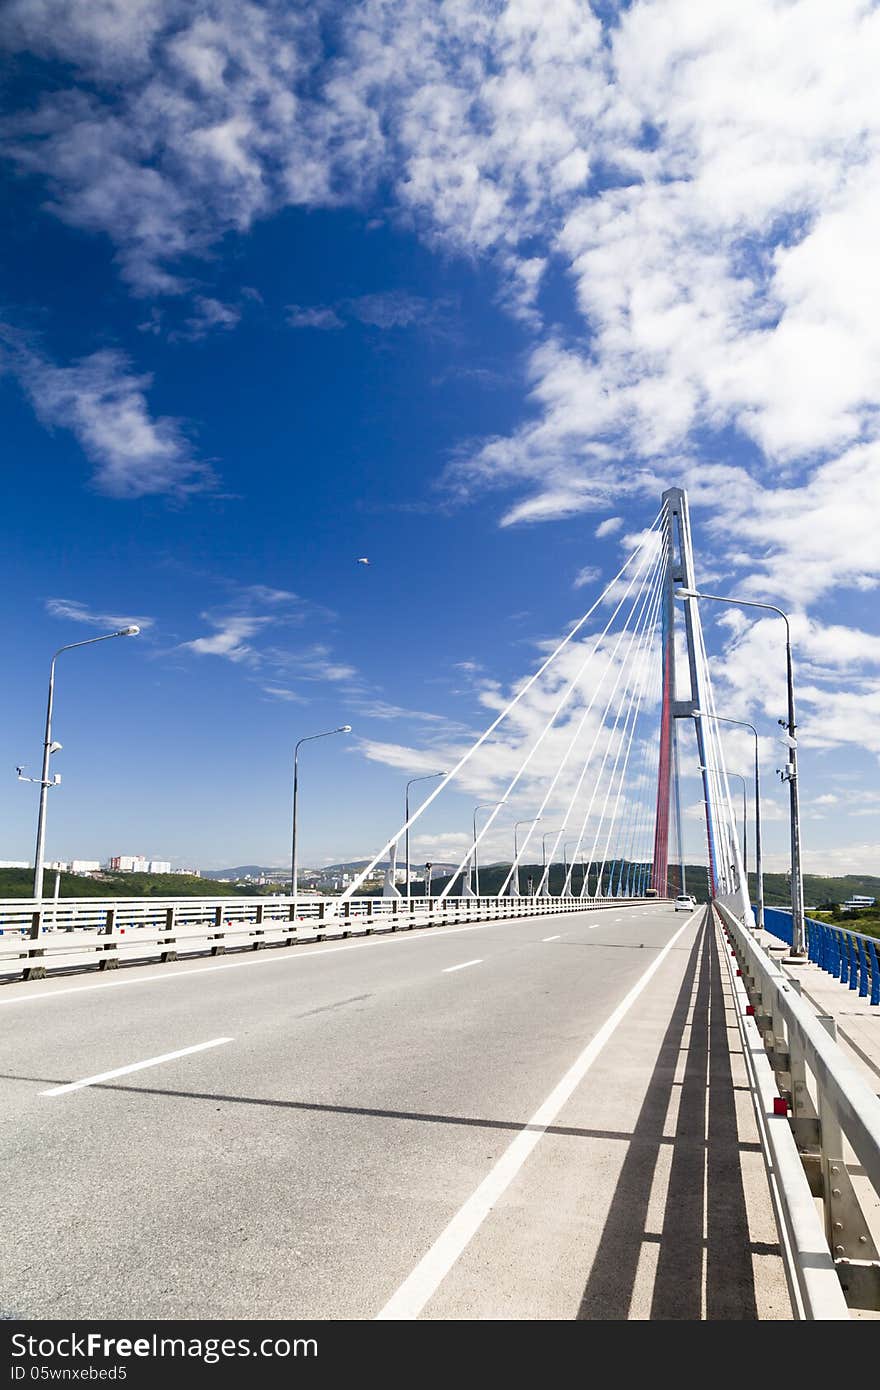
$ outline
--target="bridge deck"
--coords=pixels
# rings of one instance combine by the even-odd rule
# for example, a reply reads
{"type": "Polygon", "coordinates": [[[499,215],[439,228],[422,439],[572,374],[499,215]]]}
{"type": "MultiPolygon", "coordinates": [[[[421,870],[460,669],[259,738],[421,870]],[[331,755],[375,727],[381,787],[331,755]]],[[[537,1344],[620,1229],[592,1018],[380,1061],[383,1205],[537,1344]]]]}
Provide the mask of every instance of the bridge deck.
{"type": "Polygon", "coordinates": [[[28,1317],[317,1317],[540,1318],[786,1318],[790,1313],[763,1168],[715,941],[701,921],[655,904],[609,912],[523,919],[230,958],[125,969],[95,981],[81,976],[7,985],[0,993],[0,1030],[4,1054],[0,1094],[12,1121],[4,1164],[7,1216],[0,1313],[28,1317]],[[145,1061],[153,1065],[55,1096],[43,1091],[145,1061]],[[656,961],[657,968],[628,1009],[627,1001],[656,961]],[[154,1061],[223,1037],[215,1047],[154,1061]]]}

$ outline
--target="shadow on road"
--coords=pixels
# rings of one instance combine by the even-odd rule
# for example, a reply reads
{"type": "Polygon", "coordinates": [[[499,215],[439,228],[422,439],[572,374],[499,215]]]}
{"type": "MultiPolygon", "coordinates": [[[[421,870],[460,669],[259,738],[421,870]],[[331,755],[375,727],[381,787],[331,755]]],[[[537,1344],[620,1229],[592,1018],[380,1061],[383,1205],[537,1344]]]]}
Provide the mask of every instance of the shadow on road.
{"type": "Polygon", "coordinates": [[[640,1257],[646,1244],[658,1248],[650,1316],[651,1320],[755,1319],[757,1315],[752,1256],[740,1157],[744,1145],[739,1140],[726,1013],[714,933],[704,922],[694,946],[633,1134],[578,1313],[581,1320],[628,1320],[640,1257]],[[670,1142],[663,1129],[675,1087],[681,1088],[661,1234],[647,1232],[649,1200],[660,1147],[670,1142]],[[675,1079],[683,1050],[687,1055],[680,1083],[675,1079]]]}

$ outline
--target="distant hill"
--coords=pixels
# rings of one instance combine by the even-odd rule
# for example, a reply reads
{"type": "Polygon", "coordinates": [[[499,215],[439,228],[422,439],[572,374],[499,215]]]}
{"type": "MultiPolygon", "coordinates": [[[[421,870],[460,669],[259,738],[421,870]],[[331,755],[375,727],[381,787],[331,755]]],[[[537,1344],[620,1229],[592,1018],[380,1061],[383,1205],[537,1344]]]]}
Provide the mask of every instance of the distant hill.
{"type": "MultiPolygon", "coordinates": [[[[202,878],[190,875],[123,873],[106,872],[95,878],[62,873],[59,897],[92,897],[108,898],[121,897],[197,897],[242,896],[247,890],[232,884],[212,883],[207,885],[202,878]]],[[[0,898],[29,898],[33,892],[33,871],[29,869],[0,869],[0,898]]],[[[44,873],[43,888],[44,899],[54,896],[55,870],[48,870],[44,873]]]]}
{"type": "MultiPolygon", "coordinates": [[[[236,869],[205,871],[203,877],[104,872],[98,878],[61,874],[60,896],[65,897],[185,897],[244,896],[279,890],[270,886],[262,890],[252,884],[216,882],[216,878],[266,872],[259,866],[240,866],[236,869]]],[[[880,899],[880,875],[858,874],[835,877],[806,874],[804,884],[805,903],[810,908],[843,901],[858,893],[880,899]]],[[[26,898],[32,895],[32,871],[28,869],[0,869],[0,898],[26,898]]],[[[779,872],[765,874],[765,898],[768,906],[790,903],[790,890],[787,876],[779,872]]],[[[509,868],[508,864],[488,864],[480,868],[481,891],[485,894],[497,893],[509,868]]],[[[686,888],[703,901],[708,895],[707,872],[704,865],[685,865],[686,888]]],[[[454,865],[437,865],[432,876],[432,893],[437,894],[444,888],[454,865]]],[[[520,883],[524,893],[530,876],[536,886],[543,871],[538,863],[520,866],[520,883]]],[[[361,860],[326,867],[324,873],[357,873],[370,861],[361,860]]],[[[553,864],[549,880],[551,894],[561,891],[563,880],[562,865],[553,864]]],[[[44,876],[44,896],[50,898],[54,892],[55,872],[48,869],[44,876]]],[[[670,894],[679,891],[679,866],[671,866],[669,876],[670,894]]],[[[413,878],[413,896],[421,896],[424,891],[423,878],[413,878]]],[[[581,885],[580,866],[575,867],[573,889],[578,893],[581,885]]],[[[754,901],[756,886],[754,872],[749,874],[750,888],[754,901]]],[[[607,890],[609,872],[606,868],[602,889],[607,890]]],[[[423,866],[413,863],[414,875],[423,866]]]]}
{"type": "MultiPolygon", "coordinates": [[[[880,877],[868,875],[851,875],[840,877],[830,877],[808,874],[804,878],[805,905],[818,907],[827,902],[843,902],[856,893],[880,898],[880,877]]],[[[782,873],[764,873],[765,900],[768,906],[790,904],[790,887],[788,877],[782,873]]],[[[708,898],[708,875],[705,865],[685,864],[685,888],[703,902],[708,898]]],[[[480,887],[483,895],[491,895],[499,890],[510,868],[509,860],[506,864],[493,864],[480,867],[480,887]]],[[[525,893],[529,876],[536,886],[543,872],[541,864],[520,864],[520,889],[525,893]]],[[[561,891],[564,877],[562,864],[554,864],[549,875],[549,888],[552,895],[561,891]]],[[[679,865],[669,865],[669,891],[672,896],[679,891],[679,865]]],[[[432,893],[437,894],[446,886],[449,876],[440,873],[432,876],[432,893]]],[[[581,868],[576,865],[572,880],[573,892],[580,892],[581,868]]],[[[413,882],[413,896],[419,896],[425,889],[421,879],[413,882]]],[[[753,901],[756,893],[756,876],[750,871],[749,882],[753,901]]],[[[603,876],[603,892],[608,889],[609,867],[603,876]]],[[[590,888],[594,889],[595,871],[590,874],[590,888]]],[[[615,888],[617,883],[617,873],[615,869],[615,888]]]]}
{"type": "Polygon", "coordinates": [[[225,879],[234,880],[249,877],[255,878],[265,874],[277,874],[283,871],[283,866],[262,866],[254,864],[248,864],[229,868],[203,869],[200,876],[204,879],[225,879]]]}
{"type": "MultiPolygon", "coordinates": [[[[289,866],[263,866],[250,864],[224,869],[212,869],[202,870],[202,878],[235,880],[249,876],[254,878],[264,875],[277,875],[286,873],[289,880],[289,866]]],[[[347,861],[324,866],[302,865],[302,872],[319,873],[323,876],[361,873],[371,861],[364,859],[359,861],[347,861]]],[[[448,863],[434,865],[437,873],[451,873],[456,865],[448,863]]],[[[388,866],[388,860],[380,862],[376,867],[375,873],[383,873],[388,866]]],[[[399,870],[403,868],[403,858],[402,853],[398,859],[397,866],[399,870]]],[[[423,867],[423,861],[418,866],[413,859],[413,870],[423,867]]]]}

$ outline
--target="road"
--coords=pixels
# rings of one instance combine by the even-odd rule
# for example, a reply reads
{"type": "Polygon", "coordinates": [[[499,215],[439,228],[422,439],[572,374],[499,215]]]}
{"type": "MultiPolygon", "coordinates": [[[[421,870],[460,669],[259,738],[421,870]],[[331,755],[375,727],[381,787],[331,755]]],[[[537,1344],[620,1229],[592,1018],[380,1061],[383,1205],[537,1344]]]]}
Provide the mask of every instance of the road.
{"type": "Polygon", "coordinates": [[[6,1119],[3,1167],[5,1222],[0,1315],[30,1318],[663,1318],[789,1316],[760,1154],[748,1126],[749,1101],[732,1073],[720,978],[702,908],[687,917],[664,903],[329,943],[7,985],[0,990],[0,1090],[6,1119]]]}

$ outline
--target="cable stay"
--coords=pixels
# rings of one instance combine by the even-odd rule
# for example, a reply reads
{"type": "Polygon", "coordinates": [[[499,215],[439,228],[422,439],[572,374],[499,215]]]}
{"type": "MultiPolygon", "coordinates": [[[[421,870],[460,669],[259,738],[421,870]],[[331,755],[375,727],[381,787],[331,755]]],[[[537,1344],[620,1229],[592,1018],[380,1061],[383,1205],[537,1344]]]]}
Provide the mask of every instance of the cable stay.
{"type": "Polygon", "coordinates": [[[506,806],[533,812],[516,823],[527,828],[498,889],[498,896],[520,896],[520,871],[539,825],[552,818],[555,829],[542,835],[542,865],[535,896],[550,896],[550,873],[562,847],[562,897],[572,898],[575,870],[580,867],[579,897],[633,899],[685,890],[679,720],[693,721],[699,772],[702,780],[710,890],[747,922],[750,916],[742,853],[724,757],[699,610],[692,597],[676,606],[676,589],[696,589],[687,497],[680,488],[665,491],[659,512],[602,593],[529,677],[514,687],[513,694],[483,732],[453,760],[453,766],[341,895],[341,903],[353,897],[380,862],[426,813],[448,786],[461,790],[464,770],[474,783],[473,759],[498,730],[518,738],[525,721],[517,711],[531,691],[548,712],[518,750],[516,767],[493,785],[490,811],[437,897],[439,904],[456,895],[474,897],[471,880],[478,854],[506,806]],[[679,691],[676,635],[686,653],[688,694],[679,691]],[[610,614],[598,633],[587,627],[603,604],[610,614]],[[679,868],[677,889],[670,878],[670,834],[679,868]]]}
{"type": "Polygon", "coordinates": [[[615,591],[615,587],[638,558],[643,554],[665,513],[665,504],[660,510],[635,551],[630,554],[608,585],[534,673],[521,687],[481,735],[463,754],[430,794],[389,839],[340,896],[340,903],[350,899],[373,872],[379,862],[404,833],[414,825],[481,748],[547,671],[583,628],[605,599],[615,591]]]}

